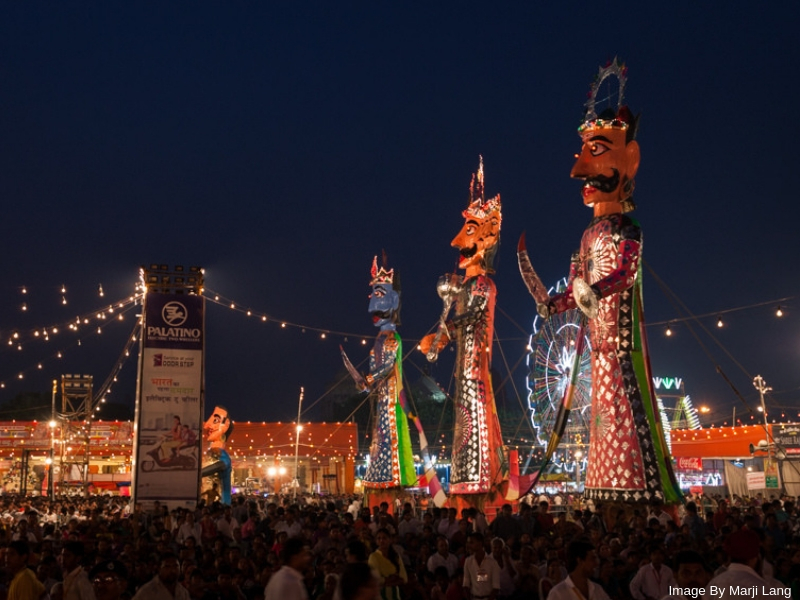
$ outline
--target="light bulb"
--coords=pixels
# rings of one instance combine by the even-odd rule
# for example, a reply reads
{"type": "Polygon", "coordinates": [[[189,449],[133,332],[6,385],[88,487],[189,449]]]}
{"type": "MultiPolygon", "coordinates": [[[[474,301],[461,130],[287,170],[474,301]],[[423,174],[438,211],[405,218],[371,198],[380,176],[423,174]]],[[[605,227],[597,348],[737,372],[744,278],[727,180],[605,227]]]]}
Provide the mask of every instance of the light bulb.
{"type": "Polygon", "coordinates": [[[723,321],[722,321],[721,317],[718,317],[717,326],[718,328],[722,328],[724,325],[723,321]]]}
{"type": "Polygon", "coordinates": [[[780,306],[778,306],[776,311],[776,315],[777,317],[781,317],[783,316],[783,312],[780,306]]]}

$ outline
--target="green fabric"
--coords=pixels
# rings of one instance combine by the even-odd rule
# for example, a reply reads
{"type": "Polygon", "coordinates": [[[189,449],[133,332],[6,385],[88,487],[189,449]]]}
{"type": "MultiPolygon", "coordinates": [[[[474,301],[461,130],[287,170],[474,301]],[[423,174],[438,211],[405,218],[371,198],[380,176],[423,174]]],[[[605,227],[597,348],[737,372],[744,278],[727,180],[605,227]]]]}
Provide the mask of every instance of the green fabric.
{"type": "Polygon", "coordinates": [[[402,375],[402,362],[403,358],[402,341],[395,331],[395,335],[398,345],[395,360],[396,391],[395,404],[398,451],[398,459],[400,470],[401,486],[413,486],[417,480],[414,464],[408,421],[408,416],[402,408],[399,397],[402,391],[403,380],[402,375]]]}
{"type": "Polygon", "coordinates": [[[675,478],[673,471],[667,461],[671,461],[656,400],[652,392],[651,375],[644,348],[641,329],[643,325],[641,316],[643,312],[642,305],[642,279],[641,272],[634,285],[633,311],[634,326],[633,331],[633,346],[631,354],[635,375],[639,385],[642,402],[646,415],[654,447],[665,502],[671,504],[682,502],[683,495],[675,478]]]}

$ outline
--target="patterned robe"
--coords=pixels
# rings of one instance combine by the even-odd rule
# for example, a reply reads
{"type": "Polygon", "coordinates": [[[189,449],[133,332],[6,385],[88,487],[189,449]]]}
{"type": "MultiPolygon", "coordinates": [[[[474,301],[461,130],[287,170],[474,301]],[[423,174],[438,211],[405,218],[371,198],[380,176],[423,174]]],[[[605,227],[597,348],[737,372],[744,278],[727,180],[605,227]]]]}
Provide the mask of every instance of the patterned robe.
{"type": "Polygon", "coordinates": [[[657,498],[673,503],[681,497],[669,460],[660,418],[651,386],[650,369],[642,318],[641,283],[638,274],[642,238],[639,224],[627,215],[613,214],[593,219],[583,234],[579,252],[573,258],[569,284],[565,292],[551,298],[557,312],[576,307],[572,294],[572,280],[578,275],[592,286],[599,298],[598,315],[588,323],[592,353],[592,411],[589,454],[584,496],[594,499],[616,501],[646,501],[657,498]]]}
{"type": "Polygon", "coordinates": [[[399,398],[402,388],[402,343],[399,335],[394,329],[379,332],[370,354],[370,376],[369,381],[373,382],[375,399],[375,417],[369,464],[363,482],[364,488],[388,488],[414,485],[416,479],[407,416],[400,405],[399,398]]]}
{"type": "Polygon", "coordinates": [[[504,447],[493,392],[490,371],[496,289],[493,281],[484,274],[465,280],[455,302],[455,316],[447,323],[449,336],[456,342],[457,353],[456,366],[455,427],[452,455],[450,494],[477,494],[490,492],[493,485],[502,481],[503,455],[504,447]]]}

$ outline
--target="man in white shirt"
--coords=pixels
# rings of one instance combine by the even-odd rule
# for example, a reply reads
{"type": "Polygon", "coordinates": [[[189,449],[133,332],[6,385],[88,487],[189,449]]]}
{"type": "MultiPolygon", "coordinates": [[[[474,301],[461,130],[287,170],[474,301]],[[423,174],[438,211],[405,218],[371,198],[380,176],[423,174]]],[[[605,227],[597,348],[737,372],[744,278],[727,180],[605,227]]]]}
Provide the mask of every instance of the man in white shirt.
{"type": "Polygon", "coordinates": [[[569,574],[566,579],[555,585],[547,596],[547,600],[611,600],[605,592],[602,587],[590,580],[598,561],[597,554],[593,545],[587,541],[578,540],[571,543],[567,549],[567,567],[569,574]]]}
{"type": "Polygon", "coordinates": [[[426,565],[428,572],[435,573],[438,567],[445,567],[448,572],[448,576],[452,578],[459,565],[459,561],[457,556],[449,552],[449,544],[445,536],[439,535],[436,540],[437,552],[433,554],[429,557],[426,565]]]}
{"type": "Polygon", "coordinates": [[[641,567],[631,581],[629,587],[632,597],[636,600],[657,600],[670,593],[671,588],[676,584],[671,568],[663,564],[664,558],[664,553],[661,547],[655,545],[650,551],[650,563],[641,567]]]}
{"type": "Polygon", "coordinates": [[[232,515],[232,510],[230,507],[226,506],[221,517],[216,521],[217,533],[222,536],[229,542],[233,542],[233,531],[240,526],[237,520],[232,515]]]}
{"type": "Polygon", "coordinates": [[[82,542],[74,541],[70,541],[65,543],[61,553],[61,557],[62,569],[64,573],[63,592],[63,596],[64,600],[95,600],[95,594],[86,572],[83,568],[81,564],[84,557],[84,546],[82,542]]]}
{"type": "Polygon", "coordinates": [[[484,536],[476,531],[468,535],[467,548],[471,554],[466,559],[464,563],[463,592],[465,600],[495,600],[500,590],[500,568],[497,562],[485,552],[484,536]]]}
{"type": "Polygon", "coordinates": [[[448,511],[447,518],[443,518],[439,523],[437,530],[437,533],[444,535],[448,540],[452,539],[453,535],[459,531],[459,527],[457,517],[457,509],[453,508],[449,508],[448,511]]]}
{"type": "Polygon", "coordinates": [[[160,564],[158,574],[153,577],[149,582],[141,586],[135,595],[132,600],[190,600],[190,593],[178,581],[180,571],[178,557],[173,553],[166,553],[161,555],[160,564]]]}
{"type": "Polygon", "coordinates": [[[312,555],[301,538],[295,537],[287,540],[282,551],[283,566],[269,580],[264,592],[264,600],[308,600],[308,596],[304,581],[304,574],[311,562],[312,555]]]}
{"type": "Polygon", "coordinates": [[[749,596],[754,600],[760,600],[780,597],[791,598],[789,590],[773,580],[764,578],[761,573],[762,561],[759,551],[761,540],[757,532],[744,528],[730,534],[723,544],[723,548],[730,558],[731,563],[726,570],[712,579],[707,587],[705,596],[706,600],[717,600],[721,597],[719,590],[728,591],[732,588],[751,588],[755,590],[755,595],[749,596]]]}
{"type": "Polygon", "coordinates": [[[201,541],[201,526],[195,522],[194,512],[188,511],[185,516],[184,522],[179,526],[174,540],[179,544],[184,544],[188,537],[193,537],[199,545],[201,541]]]}

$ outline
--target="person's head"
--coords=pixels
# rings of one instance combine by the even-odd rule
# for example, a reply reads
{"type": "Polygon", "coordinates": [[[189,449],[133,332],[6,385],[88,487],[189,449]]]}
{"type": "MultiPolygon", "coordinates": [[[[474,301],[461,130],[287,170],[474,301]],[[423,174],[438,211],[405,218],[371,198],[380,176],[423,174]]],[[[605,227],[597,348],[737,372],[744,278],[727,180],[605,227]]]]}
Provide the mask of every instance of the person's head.
{"type": "Polygon", "coordinates": [[[759,549],[761,545],[761,537],[754,531],[747,528],[742,528],[730,534],[723,544],[723,548],[732,562],[746,565],[758,571],[760,570],[760,558],[759,549]]]}
{"type": "Polygon", "coordinates": [[[439,535],[436,540],[436,544],[437,552],[443,556],[447,556],[449,553],[449,544],[447,538],[443,535],[439,535]]]}
{"type": "Polygon", "coordinates": [[[505,543],[503,539],[499,537],[494,537],[491,542],[491,549],[493,555],[498,555],[502,554],[505,548],[505,543]]]}
{"type": "Polygon", "coordinates": [[[379,583],[374,574],[371,567],[365,563],[359,562],[357,563],[350,563],[345,566],[339,578],[338,587],[340,600],[376,600],[380,595],[380,590],[379,583]]]}
{"type": "Polygon", "coordinates": [[[27,567],[30,557],[30,549],[27,541],[23,540],[11,541],[6,550],[5,559],[6,567],[10,573],[16,573],[27,567]]]}
{"type": "Polygon", "coordinates": [[[499,244],[499,237],[502,219],[500,195],[498,195],[488,200],[485,198],[483,162],[481,158],[477,173],[473,174],[470,186],[470,202],[467,209],[463,213],[465,223],[461,230],[452,241],[450,245],[460,250],[459,268],[464,269],[467,277],[494,273],[493,264],[499,244]]]}
{"type": "Polygon", "coordinates": [[[180,426],[181,424],[181,419],[179,415],[174,415],[173,420],[174,427],[175,426],[180,426]]]}
{"type": "Polygon", "coordinates": [[[180,572],[178,556],[171,552],[160,554],[158,576],[161,582],[168,586],[174,585],[178,580],[180,572]]]}
{"type": "Polygon", "coordinates": [[[677,553],[675,560],[675,578],[679,587],[690,588],[705,588],[710,580],[709,574],[706,568],[704,560],[700,554],[691,550],[684,550],[677,553]]]}
{"type": "Polygon", "coordinates": [[[595,111],[595,98],[601,84],[610,76],[616,76],[620,81],[620,89],[624,84],[624,67],[615,62],[603,70],[593,85],[586,117],[579,130],[583,146],[571,171],[571,177],[585,181],[582,191],[584,204],[594,208],[595,216],[627,212],[634,208],[632,198],[634,183],[640,160],[640,150],[635,138],[638,120],[622,102],[621,92],[617,108],[606,108],[598,115],[595,111]]]}
{"type": "Polygon", "coordinates": [[[115,560],[106,560],[94,566],[89,573],[89,577],[97,600],[115,600],[127,588],[127,569],[123,564],[115,560]]]}
{"type": "Polygon", "coordinates": [[[61,553],[61,557],[62,567],[67,573],[80,566],[84,556],[85,548],[83,543],[78,541],[69,541],[64,544],[61,553]]]}
{"type": "Polygon", "coordinates": [[[662,547],[658,545],[654,545],[650,551],[650,560],[654,567],[659,567],[663,564],[665,556],[664,555],[664,551],[662,547]]]}
{"type": "Polygon", "coordinates": [[[467,540],[467,548],[470,553],[475,554],[480,554],[485,551],[484,546],[485,540],[483,534],[476,531],[469,534],[467,540]]]}
{"type": "Polygon", "coordinates": [[[387,529],[383,528],[376,531],[375,539],[378,549],[385,555],[392,543],[392,538],[390,533],[387,529]]]}
{"type": "Polygon", "coordinates": [[[372,291],[369,297],[369,303],[368,310],[372,317],[374,325],[382,330],[394,329],[399,322],[400,299],[399,280],[395,275],[394,269],[386,270],[386,258],[384,254],[383,264],[379,269],[377,256],[374,257],[371,272],[371,279],[370,284],[372,291]]]}
{"type": "Polygon", "coordinates": [[[550,558],[547,563],[547,577],[552,581],[559,581],[562,574],[561,570],[562,566],[560,560],[557,558],[550,558]]]}
{"type": "Polygon", "coordinates": [[[359,540],[352,540],[347,543],[345,550],[345,558],[348,563],[357,562],[367,562],[368,558],[367,548],[363,542],[359,540]]]}
{"type": "Polygon", "coordinates": [[[311,561],[312,556],[306,545],[306,541],[298,537],[293,537],[286,540],[281,552],[281,558],[284,565],[288,566],[297,571],[303,573],[308,567],[311,561]]]}
{"type": "Polygon", "coordinates": [[[567,569],[569,573],[576,572],[588,577],[592,576],[595,567],[597,563],[597,555],[594,546],[589,542],[585,540],[576,540],[569,544],[566,553],[567,569]]]}

